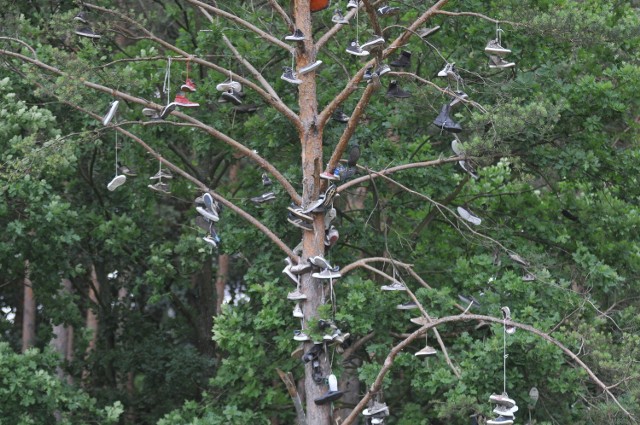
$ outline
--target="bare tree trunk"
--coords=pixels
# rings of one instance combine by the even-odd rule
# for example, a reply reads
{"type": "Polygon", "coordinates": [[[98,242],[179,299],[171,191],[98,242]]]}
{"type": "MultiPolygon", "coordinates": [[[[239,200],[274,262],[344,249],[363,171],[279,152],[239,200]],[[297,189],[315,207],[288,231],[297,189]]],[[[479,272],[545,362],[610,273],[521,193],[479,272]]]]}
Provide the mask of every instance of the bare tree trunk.
{"type": "Polygon", "coordinates": [[[36,337],[36,304],[33,289],[32,282],[30,278],[30,265],[28,259],[25,262],[25,272],[23,284],[24,289],[23,296],[22,335],[22,352],[24,352],[35,345],[36,337]]]}
{"type": "MultiPolygon", "coordinates": [[[[50,344],[60,356],[61,360],[66,360],[68,357],[68,351],[70,347],[69,339],[70,331],[70,327],[61,323],[53,326],[53,333],[54,337],[50,342],[50,344]]],[[[65,294],[72,291],[72,284],[70,280],[65,278],[61,282],[61,286],[58,292],[61,296],[65,294]]],[[[66,374],[62,368],[58,366],[57,371],[57,376],[62,380],[66,378],[66,374]]]]}
{"type": "MultiPolygon", "coordinates": [[[[92,310],[98,308],[98,298],[100,289],[100,285],[94,265],[92,263],[90,276],[91,282],[88,293],[90,302],[86,315],[86,328],[91,331],[92,335],[85,354],[88,354],[94,350],[96,345],[99,327],[99,322],[97,314],[92,310]]],[[[83,370],[83,379],[88,378],[88,370],[83,370]]]]}
{"type": "Polygon", "coordinates": [[[229,256],[226,254],[222,254],[218,256],[218,267],[215,286],[216,290],[216,306],[215,311],[218,316],[221,312],[221,306],[224,300],[225,292],[225,288],[228,280],[229,266],[229,256]]]}

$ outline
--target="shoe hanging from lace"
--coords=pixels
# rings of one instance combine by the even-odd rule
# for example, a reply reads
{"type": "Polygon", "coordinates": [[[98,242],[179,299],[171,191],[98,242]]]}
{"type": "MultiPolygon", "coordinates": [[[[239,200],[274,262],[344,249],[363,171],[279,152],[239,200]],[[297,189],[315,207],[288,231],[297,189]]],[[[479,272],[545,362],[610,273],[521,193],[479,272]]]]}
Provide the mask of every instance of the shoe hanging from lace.
{"type": "Polygon", "coordinates": [[[159,178],[158,182],[161,183],[162,183],[162,163],[160,159],[159,160],[159,169],[158,174],[159,178]]]}
{"type": "Polygon", "coordinates": [[[166,97],[166,103],[168,106],[171,101],[170,98],[170,93],[171,67],[172,59],[169,55],[167,58],[167,63],[165,71],[165,75],[163,85],[163,90],[162,88],[163,93],[166,97]]]}
{"type": "Polygon", "coordinates": [[[502,45],[501,36],[504,31],[500,28],[500,26],[499,22],[496,22],[496,38],[500,46],[502,45]]]}
{"type": "Polygon", "coordinates": [[[115,175],[117,178],[118,174],[118,132],[116,129],[115,134],[115,168],[116,170],[115,175]]]}

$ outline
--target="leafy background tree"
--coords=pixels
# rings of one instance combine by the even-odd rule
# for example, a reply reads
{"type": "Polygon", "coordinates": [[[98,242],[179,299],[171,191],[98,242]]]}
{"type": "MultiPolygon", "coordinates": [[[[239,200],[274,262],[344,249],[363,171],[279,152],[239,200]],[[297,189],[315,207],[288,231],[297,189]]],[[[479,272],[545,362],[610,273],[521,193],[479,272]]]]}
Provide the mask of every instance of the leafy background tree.
{"type": "MultiPolygon", "coordinates": [[[[306,190],[298,130],[288,118],[246,85],[244,104],[257,104],[257,113],[243,114],[218,101],[215,86],[229,75],[197,63],[197,57],[256,81],[225,43],[223,36],[264,76],[287,107],[299,112],[298,90],[278,77],[292,59],[285,49],[265,41],[235,21],[214,14],[212,23],[193,1],[101,2],[99,6],[118,14],[90,9],[100,40],[92,41],[74,35],[79,3],[46,1],[2,2],[0,102],[2,154],[0,215],[5,231],[0,237],[2,326],[2,376],[25,385],[4,385],[3,417],[15,423],[51,423],[54,417],[69,423],[204,424],[295,423],[296,412],[276,369],[288,372],[299,382],[306,366],[290,353],[299,345],[290,338],[298,325],[292,316],[282,250],[238,213],[226,208],[217,227],[223,241],[217,251],[202,243],[192,203],[201,189],[186,177],[172,180],[170,197],[146,189],[159,161],[121,132],[119,158],[140,174],[112,193],[105,189],[114,172],[116,132],[98,122],[114,97],[85,86],[87,81],[160,104],[153,94],[162,88],[167,56],[173,56],[171,91],[186,77],[186,62],[198,89],[188,97],[202,106],[184,113],[231,137],[270,162],[299,194],[306,190]],[[33,349],[22,353],[25,287],[30,281],[37,304],[33,349]],[[65,325],[72,350],[56,359],[47,347],[56,338],[55,325],[65,325]],[[64,71],[61,76],[10,55],[13,51],[64,71]],[[182,57],[158,40],[168,42],[194,57],[182,57]],[[221,306],[224,288],[232,298],[221,306]],[[68,278],[72,290],[61,289],[68,278]]],[[[382,77],[383,88],[374,92],[351,139],[362,151],[356,183],[344,182],[337,199],[339,242],[325,254],[329,262],[345,266],[376,257],[388,260],[365,265],[404,280],[432,318],[460,314],[459,294],[476,297],[482,306],[470,312],[497,317],[501,306],[509,306],[516,322],[528,324],[557,339],[592,369],[631,414],[638,417],[637,291],[633,285],[637,272],[638,41],[638,5],[632,1],[450,1],[426,23],[442,29],[424,41],[413,35],[404,49],[412,51],[412,70],[382,77]],[[455,112],[466,154],[477,167],[479,180],[468,177],[451,157],[451,136],[430,124],[449,97],[441,93],[446,84],[435,76],[446,62],[456,62],[470,100],[455,112]],[[494,36],[498,19],[517,68],[498,72],[487,68],[483,44],[494,36]],[[393,77],[414,95],[406,100],[385,98],[383,89],[393,77]],[[462,204],[484,219],[480,227],[465,224],[454,212],[462,204]],[[410,168],[381,177],[377,173],[393,166],[441,159],[436,166],[410,168]],[[509,249],[532,264],[525,271],[508,257],[509,249]],[[390,259],[413,266],[393,269],[390,259]],[[537,276],[534,282],[522,281],[527,271],[537,276]]],[[[386,424],[467,424],[471,413],[489,413],[488,395],[502,390],[503,326],[462,320],[437,327],[455,370],[440,355],[425,360],[412,355],[424,345],[420,337],[398,355],[383,382],[382,398],[391,408],[386,424]]],[[[254,159],[176,116],[161,124],[145,123],[136,101],[121,98],[117,127],[130,132],[159,154],[253,216],[293,248],[301,234],[284,219],[290,196],[281,184],[264,189],[254,159]],[[254,205],[250,198],[272,189],[277,197],[273,203],[254,205]]],[[[366,267],[354,267],[334,284],[337,325],[352,338],[327,358],[347,395],[335,404],[335,418],[344,418],[375,380],[390,350],[417,328],[407,320],[415,314],[395,310],[408,296],[378,290],[386,278],[366,267]]],[[[537,386],[541,398],[530,412],[535,424],[632,422],[572,360],[540,337],[520,330],[507,339],[507,390],[520,406],[518,421],[528,421],[528,389],[537,386]]],[[[365,64],[343,52],[356,31],[354,17],[317,54],[324,63],[315,76],[319,112],[333,100],[365,64]]],[[[271,2],[218,2],[217,7],[281,39],[290,30],[271,2]]],[[[399,16],[378,19],[389,42],[430,7],[418,1],[402,3],[399,16]]],[[[344,132],[344,125],[330,120],[322,131],[325,164],[344,132]]],[[[331,9],[311,15],[314,40],[332,29],[331,9]]],[[[358,19],[361,41],[374,33],[366,9],[383,3],[363,2],[358,19]]],[[[356,91],[340,106],[350,115],[367,86],[358,79],[356,91]]],[[[293,2],[280,1],[281,9],[294,16],[293,2]]],[[[325,307],[318,316],[329,319],[333,313],[325,307]]],[[[431,329],[428,344],[437,346],[431,329]]]]}

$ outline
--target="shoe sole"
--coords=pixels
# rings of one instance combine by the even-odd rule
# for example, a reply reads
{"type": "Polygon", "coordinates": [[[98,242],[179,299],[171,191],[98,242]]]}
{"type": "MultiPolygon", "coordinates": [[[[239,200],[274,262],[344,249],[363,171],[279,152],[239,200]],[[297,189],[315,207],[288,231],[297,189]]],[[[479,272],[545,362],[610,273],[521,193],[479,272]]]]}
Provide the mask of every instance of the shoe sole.
{"type": "Polygon", "coordinates": [[[126,182],[126,178],[124,175],[120,175],[113,178],[111,182],[107,185],[107,187],[109,191],[113,191],[119,187],[126,182]]]}

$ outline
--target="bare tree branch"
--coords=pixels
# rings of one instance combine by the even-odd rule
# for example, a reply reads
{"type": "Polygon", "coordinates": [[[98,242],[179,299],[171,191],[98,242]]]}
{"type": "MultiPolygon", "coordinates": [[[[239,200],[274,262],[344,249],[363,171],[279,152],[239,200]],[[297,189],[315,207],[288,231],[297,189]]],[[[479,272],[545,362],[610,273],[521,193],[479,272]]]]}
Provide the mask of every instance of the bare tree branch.
{"type": "Polygon", "coordinates": [[[357,420],[359,415],[373,395],[381,389],[383,380],[393,365],[395,357],[406,347],[417,338],[423,335],[429,330],[446,323],[453,323],[465,321],[475,321],[507,324],[534,334],[558,347],[561,351],[582,368],[596,385],[611,398],[614,402],[626,415],[634,424],[638,423],[633,415],[624,408],[608,388],[581,359],[568,349],[561,343],[547,334],[531,326],[511,321],[508,321],[490,316],[478,315],[463,315],[449,316],[437,319],[423,326],[393,348],[386,358],[381,369],[366,395],[361,400],[341,425],[351,425],[357,420]]]}

